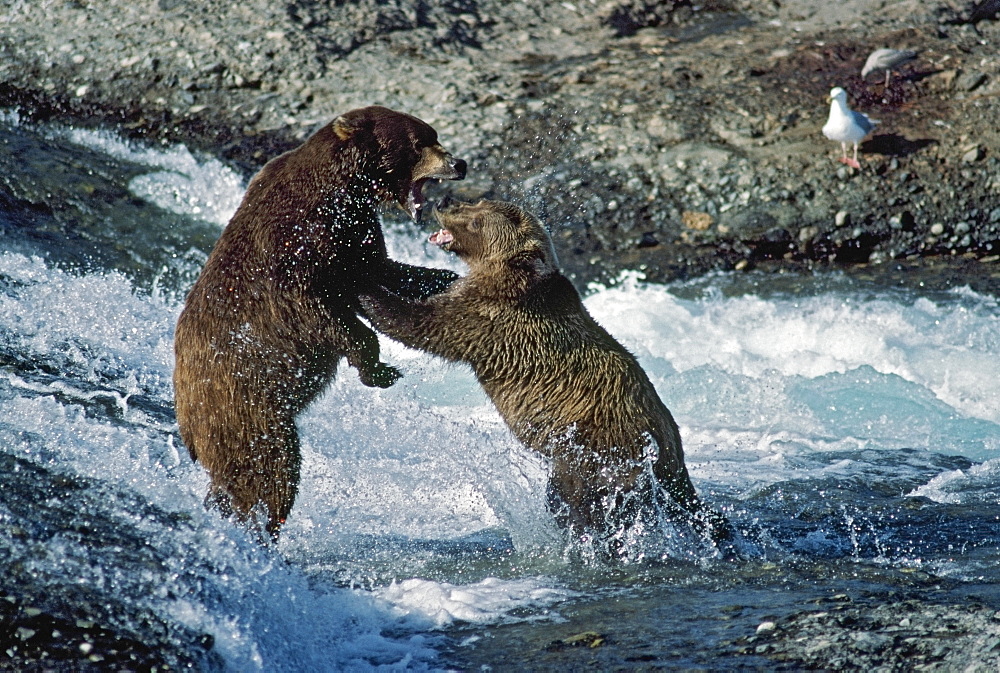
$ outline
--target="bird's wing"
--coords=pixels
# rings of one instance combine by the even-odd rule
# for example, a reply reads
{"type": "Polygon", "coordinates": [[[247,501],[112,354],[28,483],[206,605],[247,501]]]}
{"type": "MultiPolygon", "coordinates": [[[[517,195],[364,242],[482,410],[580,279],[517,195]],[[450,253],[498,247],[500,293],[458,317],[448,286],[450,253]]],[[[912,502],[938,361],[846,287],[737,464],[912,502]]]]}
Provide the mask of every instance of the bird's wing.
{"type": "Polygon", "coordinates": [[[850,114],[854,123],[864,130],[866,134],[872,130],[879,122],[878,120],[873,120],[863,113],[853,110],[849,110],[850,114]]]}

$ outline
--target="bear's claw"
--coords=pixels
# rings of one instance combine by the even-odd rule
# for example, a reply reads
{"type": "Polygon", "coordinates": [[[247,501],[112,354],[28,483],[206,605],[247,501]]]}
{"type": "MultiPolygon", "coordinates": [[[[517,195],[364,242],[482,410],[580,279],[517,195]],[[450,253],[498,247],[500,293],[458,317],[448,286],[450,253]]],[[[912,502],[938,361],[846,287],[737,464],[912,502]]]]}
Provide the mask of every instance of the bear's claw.
{"type": "Polygon", "coordinates": [[[364,385],[370,387],[383,388],[387,388],[391,386],[403,376],[401,372],[395,367],[379,362],[375,366],[359,369],[359,378],[364,385]]]}

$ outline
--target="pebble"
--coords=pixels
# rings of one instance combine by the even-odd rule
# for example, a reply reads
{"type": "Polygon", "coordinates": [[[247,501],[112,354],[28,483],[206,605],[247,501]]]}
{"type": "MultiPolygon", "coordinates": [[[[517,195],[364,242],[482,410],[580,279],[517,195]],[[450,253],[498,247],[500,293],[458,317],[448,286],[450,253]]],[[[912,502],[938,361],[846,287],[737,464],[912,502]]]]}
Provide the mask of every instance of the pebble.
{"type": "Polygon", "coordinates": [[[835,218],[835,223],[837,227],[845,226],[850,223],[850,216],[848,212],[841,210],[836,213],[835,218]]]}
{"type": "Polygon", "coordinates": [[[959,76],[955,83],[956,87],[964,91],[970,92],[976,89],[986,81],[987,76],[984,72],[972,71],[959,76]]]}
{"type": "Polygon", "coordinates": [[[776,630],[777,626],[774,621],[764,621],[757,627],[756,632],[758,634],[771,632],[776,630]]]}
{"type": "Polygon", "coordinates": [[[958,71],[955,69],[948,69],[935,74],[932,78],[932,85],[939,90],[948,90],[953,87],[958,76],[958,71]]]}
{"type": "Polygon", "coordinates": [[[688,211],[684,211],[681,216],[682,222],[686,228],[697,231],[705,231],[709,229],[713,223],[713,219],[710,214],[701,212],[688,211]]]}
{"type": "Polygon", "coordinates": [[[972,163],[980,160],[983,156],[983,151],[981,147],[977,145],[966,151],[963,155],[961,159],[963,163],[972,163]]]}
{"type": "Polygon", "coordinates": [[[930,233],[935,236],[941,236],[944,232],[944,225],[940,223],[934,223],[930,229],[930,233]]]}

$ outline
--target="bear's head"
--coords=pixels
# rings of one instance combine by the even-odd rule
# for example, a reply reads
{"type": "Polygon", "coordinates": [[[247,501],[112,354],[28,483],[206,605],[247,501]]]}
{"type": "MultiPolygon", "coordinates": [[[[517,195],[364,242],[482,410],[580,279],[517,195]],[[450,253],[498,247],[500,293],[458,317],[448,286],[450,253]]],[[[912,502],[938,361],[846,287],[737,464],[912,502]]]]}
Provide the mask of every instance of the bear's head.
{"type": "Polygon", "coordinates": [[[465,161],[454,157],[439,144],[436,131],[429,125],[416,117],[379,106],[370,106],[353,110],[338,117],[331,124],[333,132],[346,146],[347,151],[355,152],[359,159],[361,169],[373,183],[380,201],[394,201],[415,220],[419,219],[424,201],[422,189],[428,179],[461,180],[466,176],[467,165],[465,161]]]}
{"type": "Polygon", "coordinates": [[[512,203],[486,200],[475,203],[444,201],[433,211],[442,229],[431,235],[430,242],[456,254],[471,267],[479,265],[499,265],[524,268],[541,275],[557,271],[557,262],[550,236],[537,218],[512,203]]]}

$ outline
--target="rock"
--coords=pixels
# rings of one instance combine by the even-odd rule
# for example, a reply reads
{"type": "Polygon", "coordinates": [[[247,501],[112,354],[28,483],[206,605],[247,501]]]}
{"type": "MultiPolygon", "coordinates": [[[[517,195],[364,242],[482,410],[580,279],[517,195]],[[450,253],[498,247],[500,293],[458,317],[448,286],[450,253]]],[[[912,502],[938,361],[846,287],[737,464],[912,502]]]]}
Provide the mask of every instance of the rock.
{"type": "Polygon", "coordinates": [[[987,76],[984,72],[972,71],[963,74],[956,79],[954,87],[961,91],[971,92],[983,84],[987,80],[987,76]]]}
{"type": "Polygon", "coordinates": [[[805,243],[815,238],[819,233],[819,228],[815,226],[807,226],[800,229],[798,233],[798,239],[801,243],[805,243]]]}
{"type": "Polygon", "coordinates": [[[682,223],[689,229],[696,231],[705,231],[709,229],[713,222],[713,218],[707,213],[700,212],[684,211],[681,216],[682,223]]]}
{"type": "Polygon", "coordinates": [[[983,158],[984,152],[980,146],[976,145],[969,149],[965,150],[961,160],[964,163],[973,163],[983,158]]]}
{"type": "Polygon", "coordinates": [[[948,69],[937,73],[930,77],[930,85],[934,91],[949,91],[954,88],[960,72],[956,69],[948,69]]]}
{"type": "Polygon", "coordinates": [[[569,636],[559,640],[553,641],[546,649],[550,651],[556,651],[563,648],[570,647],[583,647],[593,649],[600,647],[605,643],[607,636],[593,631],[588,631],[569,636]]]}
{"type": "Polygon", "coordinates": [[[766,650],[752,652],[769,656],[791,670],[893,670],[905,660],[906,670],[995,670],[1000,663],[1000,628],[991,608],[979,605],[930,605],[916,601],[887,604],[880,602],[846,606],[838,615],[803,611],[784,619],[779,637],[769,637],[766,650]]]}

